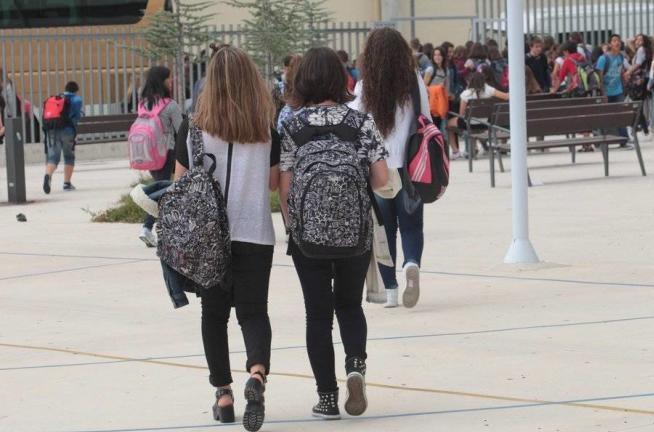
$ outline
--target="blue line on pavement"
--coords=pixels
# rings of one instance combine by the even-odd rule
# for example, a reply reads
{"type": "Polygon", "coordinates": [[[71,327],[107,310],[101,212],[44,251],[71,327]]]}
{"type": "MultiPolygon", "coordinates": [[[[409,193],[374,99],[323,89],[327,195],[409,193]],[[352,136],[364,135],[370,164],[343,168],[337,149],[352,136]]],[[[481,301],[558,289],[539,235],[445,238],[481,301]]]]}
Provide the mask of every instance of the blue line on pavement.
{"type": "MultiPolygon", "coordinates": [[[[421,273],[425,274],[446,276],[480,278],[506,280],[512,280],[532,282],[543,282],[573,284],[587,285],[614,286],[642,288],[654,288],[654,283],[648,283],[609,282],[580,280],[551,278],[540,278],[521,276],[495,275],[472,273],[433,271],[421,269],[421,273]]],[[[91,256],[28,253],[27,253],[0,252],[0,255],[29,256],[40,257],[71,258],[104,259],[119,260],[139,262],[158,261],[158,258],[139,258],[117,257],[91,256]]],[[[294,266],[290,264],[273,264],[274,267],[292,268],[294,266]]],[[[27,274],[25,277],[32,276],[27,274]]],[[[81,271],[86,268],[80,268],[81,271]]]]}
{"type": "MultiPolygon", "coordinates": [[[[351,421],[362,422],[366,420],[381,420],[414,417],[479,412],[506,410],[542,407],[557,405],[579,404],[597,402],[616,400],[622,400],[653,397],[654,393],[639,394],[605,397],[546,402],[505,405],[486,407],[420,412],[391,414],[372,416],[366,416],[354,418],[350,417],[345,417],[342,421],[351,421]]],[[[212,424],[160,427],[139,428],[129,429],[112,429],[90,430],[68,431],[66,432],[137,432],[160,431],[208,428],[221,427],[235,427],[242,428],[241,424],[223,424],[216,423],[212,424]]],[[[287,424],[310,423],[323,420],[311,418],[299,419],[276,420],[266,421],[265,424],[287,424]]]]}
{"type": "MultiPolygon", "coordinates": [[[[596,321],[541,325],[518,327],[459,332],[427,334],[417,335],[393,336],[372,338],[368,338],[368,342],[381,341],[415,339],[460,336],[466,336],[532,330],[573,327],[631,322],[636,321],[653,320],[654,316],[637,317],[596,321]]],[[[128,360],[118,360],[91,362],[60,364],[27,366],[18,367],[0,368],[1,371],[23,370],[68,367],[80,366],[101,365],[152,360],[169,360],[186,358],[203,357],[204,354],[189,355],[150,357],[128,360]]],[[[292,346],[272,348],[272,351],[282,351],[300,349],[306,349],[305,345],[292,346]]],[[[242,354],[246,351],[233,351],[229,354],[242,354]]],[[[343,344],[339,341],[335,341],[334,344],[343,344]]]]}
{"type": "Polygon", "coordinates": [[[141,262],[143,260],[134,260],[130,261],[123,261],[111,263],[100,264],[89,266],[85,266],[73,268],[68,268],[62,269],[43,272],[30,273],[5,277],[0,277],[0,281],[3,281],[21,279],[31,277],[52,275],[62,273],[72,272],[84,270],[101,268],[106,267],[122,265],[141,262]]]}

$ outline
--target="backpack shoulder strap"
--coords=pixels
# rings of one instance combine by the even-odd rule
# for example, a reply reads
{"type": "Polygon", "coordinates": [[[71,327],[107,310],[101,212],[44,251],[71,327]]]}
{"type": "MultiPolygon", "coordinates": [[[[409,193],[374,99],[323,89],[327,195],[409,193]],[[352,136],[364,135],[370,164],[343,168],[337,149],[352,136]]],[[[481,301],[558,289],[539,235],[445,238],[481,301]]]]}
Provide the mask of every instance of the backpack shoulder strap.
{"type": "MultiPolygon", "coordinates": [[[[201,166],[203,163],[204,148],[203,141],[202,132],[197,126],[192,116],[189,120],[189,134],[191,138],[191,149],[193,161],[194,166],[201,166]]],[[[215,159],[214,161],[214,171],[215,169],[215,159]]]]}
{"type": "Polygon", "coordinates": [[[155,104],[150,112],[151,116],[159,116],[164,109],[170,104],[171,100],[170,98],[164,98],[159,100],[157,104],[155,104]]]}
{"type": "Polygon", "coordinates": [[[228,153],[227,164],[226,179],[224,187],[224,195],[225,205],[228,205],[229,191],[231,179],[232,164],[233,156],[233,144],[231,141],[228,145],[228,153]]]}
{"type": "Polygon", "coordinates": [[[303,123],[303,127],[293,134],[292,138],[298,147],[300,147],[308,143],[316,136],[323,136],[332,133],[334,134],[344,141],[350,142],[355,141],[363,124],[363,122],[356,128],[349,125],[344,121],[355,111],[348,109],[348,112],[344,115],[343,120],[340,124],[320,126],[311,125],[301,119],[299,120],[303,123]]]}
{"type": "Polygon", "coordinates": [[[421,99],[419,83],[416,76],[416,82],[412,89],[411,94],[412,103],[414,112],[414,116],[416,119],[420,116],[422,112],[421,107],[421,99]]]}

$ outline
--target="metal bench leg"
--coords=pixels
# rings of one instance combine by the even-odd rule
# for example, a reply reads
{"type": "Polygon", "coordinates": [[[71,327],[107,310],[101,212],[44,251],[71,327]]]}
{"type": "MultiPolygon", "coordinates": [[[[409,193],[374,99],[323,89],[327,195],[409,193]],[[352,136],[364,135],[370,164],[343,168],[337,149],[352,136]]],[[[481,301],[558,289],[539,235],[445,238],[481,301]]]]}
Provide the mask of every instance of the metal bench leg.
{"type": "Polygon", "coordinates": [[[498,149],[497,155],[498,159],[498,164],[501,172],[503,173],[505,172],[505,168],[504,168],[502,151],[498,149]]]}
{"type": "Polygon", "coordinates": [[[647,176],[646,172],[639,142],[638,138],[636,137],[634,143],[637,155],[641,170],[643,176],[647,176]]]}
{"type": "Polygon", "coordinates": [[[472,150],[474,140],[470,138],[471,137],[467,134],[466,133],[465,139],[468,156],[469,173],[473,173],[473,159],[474,155],[473,152],[473,148],[472,150]]]}
{"type": "Polygon", "coordinates": [[[489,157],[490,165],[491,187],[494,188],[495,186],[495,148],[491,145],[489,157]]]}
{"type": "Polygon", "coordinates": [[[604,162],[604,166],[605,176],[608,177],[609,175],[609,146],[607,143],[606,145],[602,145],[602,149],[604,162]]]}
{"type": "Polygon", "coordinates": [[[572,164],[576,164],[576,150],[575,146],[571,146],[569,147],[570,149],[572,161],[572,164]]]}

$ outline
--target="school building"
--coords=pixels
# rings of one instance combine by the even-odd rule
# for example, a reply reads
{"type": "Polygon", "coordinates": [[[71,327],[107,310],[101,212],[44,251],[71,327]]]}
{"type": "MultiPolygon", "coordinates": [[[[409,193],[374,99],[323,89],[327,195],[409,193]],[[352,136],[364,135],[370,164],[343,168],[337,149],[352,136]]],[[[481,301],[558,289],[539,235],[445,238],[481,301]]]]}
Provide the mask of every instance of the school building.
{"type": "MultiPolygon", "coordinates": [[[[476,6],[476,0],[464,0],[458,1],[444,0],[327,0],[323,6],[332,14],[331,18],[334,23],[359,23],[394,22],[397,28],[409,39],[412,35],[412,26],[409,20],[411,16],[421,17],[415,23],[415,35],[425,42],[430,41],[437,44],[448,39],[456,44],[462,43],[471,38],[472,20],[475,16],[476,6]]],[[[217,14],[214,19],[214,25],[238,24],[248,17],[248,10],[228,6],[219,1],[209,10],[217,14]]],[[[198,2],[202,0],[192,0],[198,2]]]]}

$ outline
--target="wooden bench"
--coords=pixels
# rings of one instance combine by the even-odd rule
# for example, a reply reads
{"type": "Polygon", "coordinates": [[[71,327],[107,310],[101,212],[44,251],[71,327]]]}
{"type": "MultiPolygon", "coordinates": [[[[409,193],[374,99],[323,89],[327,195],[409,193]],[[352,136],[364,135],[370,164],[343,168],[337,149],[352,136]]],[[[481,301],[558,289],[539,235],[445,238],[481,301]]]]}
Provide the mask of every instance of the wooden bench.
{"type": "MultiPolygon", "coordinates": [[[[536,138],[536,141],[527,141],[527,150],[533,150],[566,147],[571,149],[574,164],[577,146],[597,146],[601,147],[604,163],[605,176],[609,176],[609,145],[616,144],[624,144],[628,143],[628,138],[611,134],[612,130],[629,127],[636,128],[642,108],[642,102],[629,102],[627,103],[608,103],[562,107],[532,108],[527,108],[527,138],[536,138]],[[575,136],[592,131],[594,135],[588,136],[575,136]],[[561,138],[547,140],[544,138],[554,136],[565,136],[561,138]]],[[[491,187],[495,187],[495,157],[498,156],[500,168],[503,172],[503,165],[501,159],[502,151],[509,152],[511,148],[508,143],[500,143],[494,136],[497,131],[510,134],[510,116],[508,107],[499,105],[495,109],[491,123],[490,156],[490,165],[491,187]]],[[[637,136],[635,136],[634,143],[642,175],[646,175],[642,154],[637,136]]]]}
{"type": "Polygon", "coordinates": [[[526,99],[527,101],[540,100],[550,100],[562,98],[560,93],[551,94],[553,93],[538,93],[536,94],[528,94],[526,95],[526,99]]]}
{"type": "Polygon", "coordinates": [[[473,172],[473,158],[475,158],[473,145],[477,139],[486,143],[489,139],[488,119],[493,115],[495,105],[504,102],[498,99],[490,98],[492,99],[475,99],[471,100],[467,103],[465,112],[462,116],[458,113],[450,112],[449,114],[465,121],[466,128],[462,129],[457,127],[454,132],[459,136],[463,136],[465,143],[465,149],[468,155],[469,172],[473,172]],[[480,122],[473,119],[483,119],[486,121],[480,122]],[[480,126],[484,128],[480,130],[476,130],[480,126]]]}
{"type": "MultiPolygon", "coordinates": [[[[483,99],[479,100],[473,99],[467,105],[463,117],[457,113],[449,112],[453,115],[464,120],[466,124],[466,129],[457,129],[455,132],[459,135],[464,137],[465,143],[465,148],[468,155],[469,172],[473,172],[473,160],[475,157],[473,147],[475,140],[483,142],[489,142],[491,138],[490,134],[491,130],[488,126],[493,123],[493,118],[497,106],[501,106],[503,111],[508,113],[509,105],[507,102],[496,99],[483,99]],[[469,121],[472,119],[485,119],[485,122],[473,121],[469,121]],[[474,126],[487,126],[480,129],[474,130],[474,126]]],[[[603,96],[598,97],[578,98],[565,98],[554,96],[546,98],[527,100],[527,109],[546,108],[556,108],[575,107],[596,104],[603,104],[607,103],[607,97],[603,96]]],[[[495,139],[508,139],[508,133],[499,130],[495,130],[495,139]]]]}
{"type": "Polygon", "coordinates": [[[90,144],[121,141],[125,141],[129,130],[136,118],[136,114],[117,114],[113,115],[103,115],[83,117],[78,124],[77,129],[77,144],[90,144]]]}

